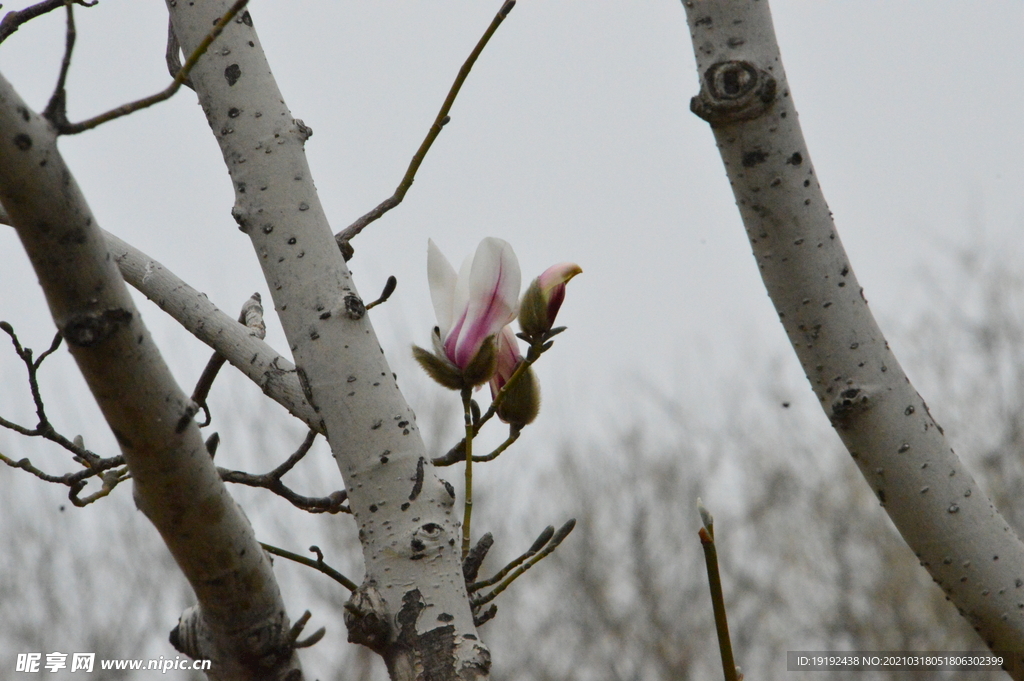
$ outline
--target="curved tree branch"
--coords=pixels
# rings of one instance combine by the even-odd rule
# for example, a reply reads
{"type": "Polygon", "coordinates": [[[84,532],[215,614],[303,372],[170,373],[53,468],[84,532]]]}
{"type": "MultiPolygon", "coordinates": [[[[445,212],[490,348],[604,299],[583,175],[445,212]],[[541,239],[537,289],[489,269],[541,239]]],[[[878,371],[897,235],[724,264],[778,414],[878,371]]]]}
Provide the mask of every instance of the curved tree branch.
{"type": "Polygon", "coordinates": [[[840,241],[810,161],[780,57],[767,1],[684,0],[701,84],[700,94],[692,99],[691,110],[711,124],[761,275],[782,323],[822,407],[873,491],[918,559],[992,650],[1016,652],[1014,678],[1024,680],[1024,611],[1018,605],[1024,598],[1024,546],[1009,528],[956,454],[898,363],[872,315],[840,241]]]}
{"type": "Polygon", "coordinates": [[[207,453],[194,417],[194,407],[175,382],[143,324],[85,200],[58,151],[55,130],[21,100],[11,85],[0,75],[0,200],[16,229],[43,288],[51,314],[118,441],[132,476],[136,504],[155,526],[197,595],[198,604],[173,632],[172,641],[195,656],[214,660],[211,680],[301,679],[301,669],[291,640],[287,639],[288,620],[269,560],[257,543],[251,527],[228,493],[207,453]]]}
{"type": "Polygon", "coordinates": [[[71,6],[68,7],[68,42],[58,87],[44,115],[48,119],[53,123],[60,135],[73,135],[95,128],[105,123],[157,104],[170,98],[188,81],[190,71],[228,24],[246,4],[249,0],[236,0],[213,25],[211,29],[192,51],[185,63],[173,76],[172,81],[165,89],[152,95],[125,104],[81,122],[71,123],[66,119],[64,81],[70,61],[71,50],[74,42],[74,27],[71,6]]]}
{"type": "Polygon", "coordinates": [[[200,340],[208,345],[259,386],[267,396],[272,398],[312,428],[322,432],[320,420],[305,398],[292,363],[259,338],[258,334],[217,308],[207,297],[184,282],[161,264],[111,233],[103,231],[106,243],[125,280],[166,312],[200,340]]]}

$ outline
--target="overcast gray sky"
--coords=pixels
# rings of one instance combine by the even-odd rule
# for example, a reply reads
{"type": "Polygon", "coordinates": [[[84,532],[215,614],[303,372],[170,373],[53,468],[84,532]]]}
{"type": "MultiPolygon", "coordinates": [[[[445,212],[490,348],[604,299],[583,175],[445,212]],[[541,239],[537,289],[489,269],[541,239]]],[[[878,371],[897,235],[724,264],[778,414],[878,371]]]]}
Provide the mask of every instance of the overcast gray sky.
{"type": "MultiPolygon", "coordinates": [[[[507,239],[519,254],[525,282],[556,261],[576,260],[585,272],[572,282],[559,321],[571,327],[538,367],[546,402],[539,421],[517,445],[524,455],[555,451],[551,441],[571,436],[580,446],[610,430],[626,430],[653,401],[634,398],[651,388],[681,401],[694,423],[715,424],[736,392],[759,383],[772,361],[781,357],[793,410],[819,411],[763,289],[708,125],[688,112],[697,79],[683,10],[678,0],[521,0],[479,59],[405,202],[357,238],[352,266],[363,298],[373,299],[390,273],[400,280],[392,301],[370,313],[401,385],[422,417],[432,396],[452,400],[413,365],[408,345],[428,343],[433,314],[426,282],[426,240],[431,237],[456,264],[486,235],[507,239]]],[[[1021,256],[1019,235],[1024,225],[1024,54],[1024,4],[1017,0],[771,1],[783,59],[812,160],[855,270],[883,327],[922,311],[922,270],[964,244],[1021,256]]],[[[501,2],[479,0],[250,0],[255,25],[291,112],[315,130],[306,147],[321,199],[337,231],[392,193],[465,59],[501,2]]],[[[61,142],[61,147],[101,226],[145,250],[233,315],[253,290],[268,293],[249,242],[229,217],[234,195],[217,146],[191,91],[183,90],[173,100],[61,142]]],[[[167,11],[156,0],[101,0],[96,8],[77,8],[78,46],[69,79],[69,116],[76,121],[163,88],[169,80],[163,61],[167,11]]],[[[0,47],[0,70],[38,111],[44,107],[56,78],[65,38],[61,11],[24,26],[0,47]]],[[[14,230],[0,226],[0,319],[13,323],[25,344],[43,350],[55,330],[14,230]]],[[[42,384],[59,429],[109,456],[117,449],[65,350],[50,360],[42,384]]],[[[190,391],[210,352],[151,304],[142,302],[143,315],[185,390],[190,391]]],[[[47,509],[38,515],[57,542],[78,540],[69,523],[110,516],[103,503],[77,514],[55,512],[67,494],[17,472],[0,469],[47,509]]],[[[217,428],[252,428],[245,438],[226,437],[217,458],[235,464],[252,441],[278,456],[296,438],[260,411],[254,419],[218,422],[217,428]]],[[[20,361],[0,338],[0,415],[33,426],[35,419],[20,361]]],[[[66,453],[0,431],[0,451],[58,472],[70,469],[66,453]]],[[[259,390],[227,372],[212,394],[215,417],[246,412],[259,390]]],[[[477,476],[503,508],[531,503],[495,484],[518,463],[508,454],[477,476]]],[[[262,534],[282,506],[233,488],[262,534]]],[[[303,462],[302,474],[334,489],[332,462],[325,456],[303,462]]],[[[275,317],[268,315],[268,341],[287,350],[275,317]]],[[[713,488],[703,497],[717,509],[735,491],[713,488]]],[[[924,394],[941,418],[943,396],[924,394]]],[[[28,0],[8,0],[2,11],[23,8],[28,0]]],[[[293,617],[305,600],[291,597],[293,617]]],[[[152,650],[168,652],[163,636],[152,650]]],[[[758,419],[757,404],[742,413],[758,419]]],[[[339,565],[355,577],[359,567],[339,565]]]]}
{"type": "MultiPolygon", "coordinates": [[[[521,0],[478,61],[405,202],[357,238],[353,267],[363,297],[371,300],[392,272],[400,279],[397,293],[373,318],[404,389],[427,381],[407,358],[410,342],[426,344],[433,321],[425,274],[426,241],[430,236],[457,263],[486,235],[508,239],[520,257],[525,281],[556,261],[576,260],[585,273],[573,281],[559,321],[571,327],[539,368],[547,399],[543,427],[586,427],[611,414],[631,415],[621,398],[643,381],[694,406],[713,404],[720,384],[763,357],[786,354],[790,373],[800,373],[759,279],[708,125],[687,110],[698,84],[683,10],[678,2],[562,1],[521,0]]],[[[897,318],[921,302],[912,295],[921,264],[950,246],[982,241],[992,248],[1015,249],[1024,218],[1022,2],[816,2],[776,0],[771,4],[783,58],[813,162],[860,281],[881,320],[897,318]]],[[[251,2],[250,12],[291,111],[315,131],[306,148],[321,197],[337,230],[391,194],[436,113],[458,68],[498,8],[498,1],[251,2]]],[[[231,220],[232,190],[217,148],[191,91],[184,90],[171,101],[60,143],[100,224],[158,259],[233,315],[252,291],[267,292],[248,240],[231,220]]],[[[163,56],[167,14],[159,2],[104,0],[95,8],[77,10],[78,45],[69,80],[69,115],[75,121],[166,86],[163,56]]],[[[61,11],[24,26],[0,47],[0,69],[36,109],[43,108],[56,78],[64,37],[61,11]]],[[[29,345],[47,345],[53,326],[12,229],[0,228],[0,317],[14,323],[29,345]]],[[[188,391],[209,353],[151,305],[142,313],[188,391]]],[[[4,349],[0,353],[0,413],[32,422],[19,363],[4,349]]],[[[80,381],[65,376],[58,359],[45,385],[74,395],[80,381]]],[[[287,348],[273,319],[268,338],[279,349],[287,348]]],[[[806,385],[796,397],[813,400],[806,385]]],[[[7,449],[18,444],[0,432],[7,449]]],[[[15,0],[5,11],[30,4],[15,0]]]]}

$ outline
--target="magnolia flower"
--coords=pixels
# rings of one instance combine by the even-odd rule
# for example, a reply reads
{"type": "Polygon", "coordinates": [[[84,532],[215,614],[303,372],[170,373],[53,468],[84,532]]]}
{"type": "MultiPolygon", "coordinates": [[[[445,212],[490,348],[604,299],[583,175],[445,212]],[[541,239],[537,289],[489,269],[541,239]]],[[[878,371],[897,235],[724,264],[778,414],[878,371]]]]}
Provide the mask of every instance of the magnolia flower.
{"type": "Polygon", "coordinates": [[[519,265],[511,246],[503,240],[489,237],[481,241],[473,258],[467,258],[458,274],[431,239],[428,243],[428,277],[432,301],[438,323],[433,336],[435,354],[414,346],[414,354],[431,376],[447,387],[457,389],[486,382],[494,372],[496,360],[496,336],[517,314],[521,277],[519,265]]]}
{"type": "Polygon", "coordinates": [[[582,269],[576,263],[560,263],[550,267],[532,282],[523,296],[519,314],[520,327],[527,336],[542,336],[550,331],[565,296],[565,284],[576,275],[581,273],[582,269]]]}
{"type": "MultiPolygon", "coordinates": [[[[540,390],[531,367],[527,367],[524,372],[507,391],[496,411],[499,418],[508,423],[520,427],[530,423],[535,419],[539,411],[540,401],[540,390]]],[[[510,325],[503,328],[497,338],[497,352],[496,369],[490,380],[492,401],[507,383],[518,368],[523,359],[518,346],[518,341],[510,325]]]]}

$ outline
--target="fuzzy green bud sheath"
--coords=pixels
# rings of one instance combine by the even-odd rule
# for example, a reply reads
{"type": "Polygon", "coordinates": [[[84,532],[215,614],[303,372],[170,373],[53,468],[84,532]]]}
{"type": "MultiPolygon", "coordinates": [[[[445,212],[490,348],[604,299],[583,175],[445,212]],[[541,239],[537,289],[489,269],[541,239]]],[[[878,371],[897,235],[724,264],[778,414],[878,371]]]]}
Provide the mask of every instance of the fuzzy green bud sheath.
{"type": "Polygon", "coordinates": [[[551,330],[565,295],[565,286],[567,282],[582,271],[579,265],[572,263],[560,263],[550,267],[532,282],[523,296],[520,306],[519,321],[521,330],[529,336],[541,336],[551,330]]]}

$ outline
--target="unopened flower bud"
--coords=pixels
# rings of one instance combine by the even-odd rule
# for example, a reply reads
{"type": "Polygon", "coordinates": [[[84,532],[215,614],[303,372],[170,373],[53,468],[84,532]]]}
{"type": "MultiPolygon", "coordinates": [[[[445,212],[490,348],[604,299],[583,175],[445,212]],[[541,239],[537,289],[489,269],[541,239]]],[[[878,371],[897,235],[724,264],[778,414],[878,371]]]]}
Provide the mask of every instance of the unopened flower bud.
{"type": "Polygon", "coordinates": [[[540,388],[531,367],[526,367],[514,382],[510,382],[523,361],[518,346],[518,342],[510,326],[505,326],[497,337],[496,346],[496,369],[490,383],[493,400],[504,387],[505,393],[495,413],[505,422],[520,427],[530,424],[539,413],[540,401],[540,388]]]}
{"type": "Polygon", "coordinates": [[[531,282],[521,300],[519,314],[519,324],[523,332],[529,336],[541,336],[551,330],[565,295],[565,284],[576,275],[583,271],[576,263],[560,263],[548,268],[545,272],[531,282]]]}
{"type": "Polygon", "coordinates": [[[522,375],[510,386],[496,412],[501,420],[515,426],[522,427],[534,421],[539,413],[540,405],[540,389],[534,373],[531,367],[527,367],[522,375]]]}

